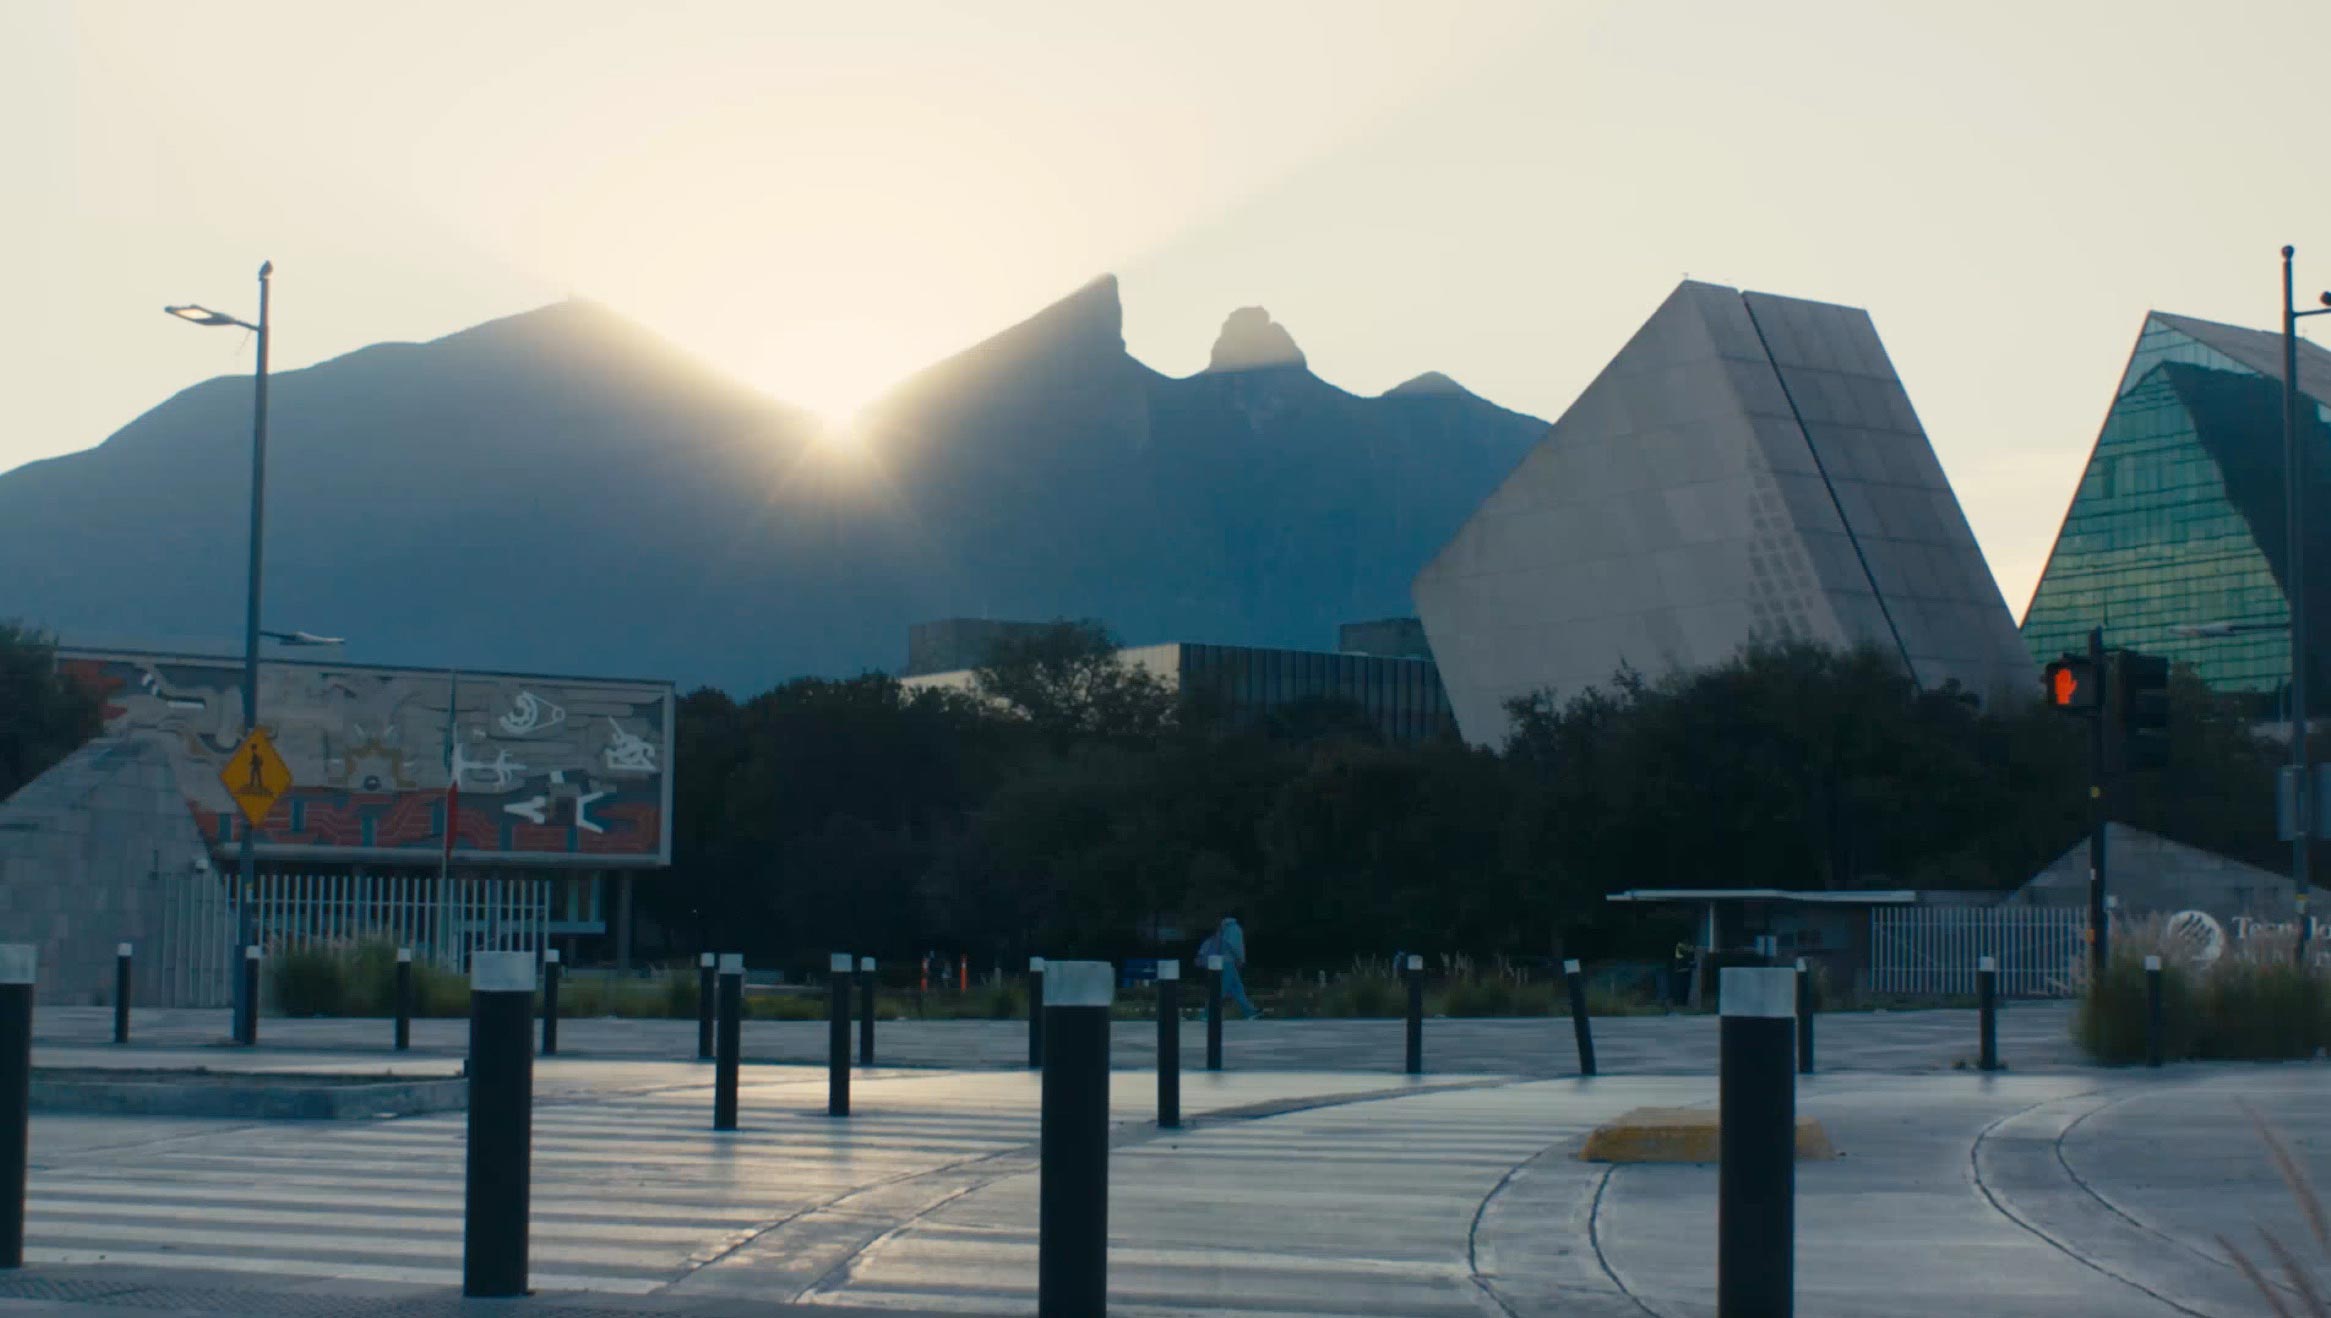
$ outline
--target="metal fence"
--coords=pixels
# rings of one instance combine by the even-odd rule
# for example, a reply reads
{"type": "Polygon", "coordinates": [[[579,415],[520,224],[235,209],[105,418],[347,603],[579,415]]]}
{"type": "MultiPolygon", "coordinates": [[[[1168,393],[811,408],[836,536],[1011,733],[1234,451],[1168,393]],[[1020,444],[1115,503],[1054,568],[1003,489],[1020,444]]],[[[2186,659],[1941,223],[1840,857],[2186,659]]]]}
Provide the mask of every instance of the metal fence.
{"type": "Polygon", "coordinates": [[[2024,907],[1877,907],[1871,911],[1869,988],[1871,992],[1916,995],[1974,995],[1979,957],[1994,957],[2001,995],[2021,997],[2066,997],[2074,994],[2074,972],[2085,949],[2086,911],[2076,908],[2024,907]]]}
{"type": "Polygon", "coordinates": [[[138,1005],[162,1007],[224,1007],[231,999],[229,968],[235,921],[226,879],[208,868],[169,873],[152,934],[156,944],[139,950],[141,962],[133,981],[133,999],[138,1005]]]}
{"type": "Polygon", "coordinates": [[[253,918],[260,943],[274,951],[379,939],[415,949],[415,956],[457,971],[466,969],[472,954],[482,951],[539,951],[547,946],[550,880],[536,878],[454,877],[379,875],[295,875],[262,872],[257,881],[253,918]]]}

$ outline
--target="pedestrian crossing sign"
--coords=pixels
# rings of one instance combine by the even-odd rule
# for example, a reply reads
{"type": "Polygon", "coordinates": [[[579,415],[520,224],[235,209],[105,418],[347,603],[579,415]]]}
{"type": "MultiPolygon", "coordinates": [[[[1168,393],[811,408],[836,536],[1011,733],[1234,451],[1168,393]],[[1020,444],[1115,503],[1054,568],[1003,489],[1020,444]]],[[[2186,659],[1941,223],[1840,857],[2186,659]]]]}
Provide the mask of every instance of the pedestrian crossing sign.
{"type": "Polygon", "coordinates": [[[220,780],[254,829],[261,825],[275,804],[293,786],[291,771],[262,728],[254,728],[237,747],[220,772],[220,780]]]}

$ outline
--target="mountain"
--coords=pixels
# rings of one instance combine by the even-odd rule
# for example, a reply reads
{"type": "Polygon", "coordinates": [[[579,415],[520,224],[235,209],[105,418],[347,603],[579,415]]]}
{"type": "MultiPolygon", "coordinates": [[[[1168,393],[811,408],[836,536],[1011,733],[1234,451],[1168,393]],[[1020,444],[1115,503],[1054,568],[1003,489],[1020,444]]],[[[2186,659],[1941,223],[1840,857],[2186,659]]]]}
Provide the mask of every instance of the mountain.
{"type": "MultiPolygon", "coordinates": [[[[1177,380],[1126,353],[1116,281],[1105,276],[1023,322],[915,375],[860,415],[862,457],[825,442],[817,419],[737,385],[599,305],[572,300],[419,344],[381,344],[271,379],[266,624],[351,638],[346,657],[371,662],[676,679],[748,692],[793,675],[897,667],[909,623],[942,616],[1102,617],[1130,642],[1181,639],[1325,649],[1340,621],[1408,612],[1407,582],[1546,428],[1429,374],[1373,399],[1338,390],[1311,373],[1291,334],[1257,307],[1232,314],[1207,371],[1177,380]]],[[[231,650],[241,631],[249,459],[250,379],[226,376],[183,390],[92,449],[0,473],[0,609],[81,642],[231,650]]]]}

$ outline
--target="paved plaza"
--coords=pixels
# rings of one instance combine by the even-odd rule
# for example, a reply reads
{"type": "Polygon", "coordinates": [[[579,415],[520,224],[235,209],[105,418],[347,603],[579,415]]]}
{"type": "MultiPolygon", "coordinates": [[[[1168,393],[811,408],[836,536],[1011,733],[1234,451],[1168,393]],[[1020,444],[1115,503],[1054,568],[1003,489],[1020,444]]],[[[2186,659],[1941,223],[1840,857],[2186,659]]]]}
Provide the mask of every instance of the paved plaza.
{"type": "MultiPolygon", "coordinates": [[[[282,1122],[36,1115],[26,1271],[0,1278],[0,1313],[754,1313],[785,1305],[889,1314],[1031,1313],[1034,1303],[1038,1076],[1025,1071],[1019,1023],[885,1023],[882,1051],[904,1063],[858,1073],[852,1118],[826,1118],[822,1069],[768,1061],[745,1069],[739,1132],[710,1131],[710,1079],[687,1023],[566,1022],[560,1057],[537,1062],[532,1253],[534,1300],[459,1302],[463,1118],[458,1112],[373,1121],[282,1122]]],[[[1118,1029],[1110,1213],[1113,1312],[1155,1315],[1700,1315],[1714,1312],[1715,1167],[1583,1164],[1574,1151],[1590,1127],[1633,1107],[1714,1104],[1714,1019],[1645,1017],[1597,1022],[1605,1075],[1574,1077],[1564,1021],[1428,1022],[1426,1078],[1400,1077],[1398,1022],[1232,1022],[1229,1072],[1185,1074],[1186,1130],[1156,1129],[1144,1024],[1118,1029]]],[[[2020,1005],[2002,1020],[2006,1075],[1953,1069],[1971,1050],[1971,1012],[1840,1015],[1821,1020],[1823,1073],[1799,1082],[1800,1110],[1824,1122],[1843,1157],[1798,1167],[1798,1312],[1827,1315],[2248,1315],[2270,1311],[2227,1262],[2218,1234],[2251,1245],[2259,1223],[2311,1258],[2311,1237],[2245,1111],[2256,1109],[2309,1161],[2331,1136],[2331,1075],[2321,1064],[2101,1070],[2075,1063],[2061,1007],[2020,1005]]],[[[137,1046],[88,1043],[104,1013],[43,1012],[38,1059],[44,1065],[181,1065],[383,1070],[382,1023],[265,1021],[259,1050],[213,1047],[219,1014],[141,1014],[137,1046]]],[[[441,1073],[458,1065],[461,1022],[425,1022],[400,1070],[441,1073]]],[[[753,1023],[745,1047],[751,1057],[819,1056],[823,1027],[753,1023]]]]}

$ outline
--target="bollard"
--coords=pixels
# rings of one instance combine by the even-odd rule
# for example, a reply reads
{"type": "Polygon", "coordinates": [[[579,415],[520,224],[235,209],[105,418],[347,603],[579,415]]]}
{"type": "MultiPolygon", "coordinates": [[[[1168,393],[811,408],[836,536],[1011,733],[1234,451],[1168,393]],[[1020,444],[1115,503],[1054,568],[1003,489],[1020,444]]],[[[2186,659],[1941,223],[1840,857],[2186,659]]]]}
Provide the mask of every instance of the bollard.
{"type": "Polygon", "coordinates": [[[1028,1067],[1037,1070],[1043,1065],[1043,1008],[1045,1000],[1045,981],[1046,963],[1043,957],[1031,957],[1028,962],[1029,974],[1028,999],[1028,1067]]]}
{"type": "Polygon", "coordinates": [[[1162,1128],[1177,1128],[1180,1124],[1179,961],[1160,960],[1157,971],[1157,1043],[1158,1125],[1162,1128]]]}
{"type": "Polygon", "coordinates": [[[397,950],[393,990],[394,1002],[393,1049],[400,1052],[409,1050],[411,1021],[413,1006],[413,974],[412,951],[409,947],[397,950]]]}
{"type": "Polygon", "coordinates": [[[506,1297],[526,1294],[528,1283],[532,1058],[529,1038],[535,975],[533,955],[525,952],[479,952],[472,955],[471,976],[463,1278],[465,1297],[506,1297]]]}
{"type": "Polygon", "coordinates": [[[33,1009],[38,951],[32,944],[0,945],[0,1182],[0,1269],[22,1267],[29,1149],[29,1095],[33,1009]]]}
{"type": "Polygon", "coordinates": [[[714,1055],[714,1027],[717,992],[714,953],[707,952],[699,954],[699,997],[697,1057],[699,1061],[712,1060],[714,1055]]]}
{"type": "Polygon", "coordinates": [[[835,1117],[847,1117],[850,1111],[850,1030],[852,955],[845,953],[835,953],[830,956],[829,1080],[828,1115],[835,1117]]]}
{"type": "Polygon", "coordinates": [[[240,1040],[243,1045],[255,1046],[257,1042],[259,1003],[259,977],[261,950],[258,945],[245,945],[242,974],[244,1017],[240,1040]]]}
{"type": "Polygon", "coordinates": [[[1597,1069],[1582,966],[1580,960],[1572,959],[1564,961],[1564,970],[1578,1058],[1579,1073],[1583,1076],[1595,1076],[1597,1069]]]}
{"type": "Polygon", "coordinates": [[[2154,1068],[2162,1067],[2164,1058],[2164,1032],[2165,1026],[2161,958],[2156,955],[2148,955],[2144,960],[2146,983],[2146,1066],[2154,1068]]]}
{"type": "Polygon", "coordinates": [[[1977,977],[1979,1022],[1979,1043],[1978,1070],[1985,1072],[1993,1072],[1999,1069],[1996,1032],[1996,966],[1994,957],[1984,956],[1979,959],[1977,977]]]}
{"type": "Polygon", "coordinates": [[[1038,1318],[1091,1318],[1106,1312],[1110,1016],[1115,972],[1107,962],[1059,962],[1047,967],[1050,993],[1045,1010],[1052,1054],[1041,1078],[1038,1318]]]}
{"type": "Polygon", "coordinates": [[[1814,1019],[1815,1009],[1810,972],[1804,958],[1795,960],[1795,1004],[1797,1047],[1797,1071],[1801,1076],[1814,1074],[1814,1019]]]}
{"type": "Polygon", "coordinates": [[[130,1035],[130,1005],[132,985],[132,962],[133,946],[129,941],[117,944],[117,959],[115,981],[114,1026],[113,1043],[127,1045],[130,1035]]]}
{"type": "Polygon", "coordinates": [[[1423,1068],[1423,960],[1421,955],[1410,954],[1407,958],[1403,973],[1406,980],[1407,998],[1405,1070],[1408,1075],[1421,1075],[1423,1068]]]}
{"type": "Polygon", "coordinates": [[[554,1056],[557,1052],[558,1006],[561,965],[560,953],[555,949],[546,949],[543,955],[543,995],[541,1037],[541,1051],[544,1056],[554,1056]]]}
{"type": "Polygon", "coordinates": [[[875,1025],[877,978],[877,964],[875,958],[867,957],[859,959],[858,968],[860,980],[860,1013],[858,1025],[858,1065],[871,1068],[875,1060],[875,1025]]]}
{"type": "Polygon", "coordinates": [[[717,962],[714,1127],[716,1131],[736,1130],[738,1117],[738,1073],[740,1060],[743,964],[742,954],[721,954],[717,962]]]}
{"type": "Polygon", "coordinates": [[[1206,998],[1206,1066],[1209,1071],[1217,1072],[1223,1070],[1223,958],[1217,954],[1206,958],[1207,977],[1206,998]]]}
{"type": "Polygon", "coordinates": [[[1720,1075],[1717,1300],[1718,1318],[1787,1318],[1793,1307],[1795,1113],[1793,1064],[1796,973],[1786,968],[1723,968],[1720,978],[1720,1075]]]}

